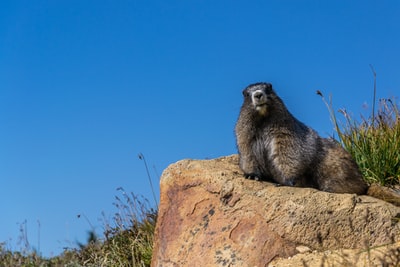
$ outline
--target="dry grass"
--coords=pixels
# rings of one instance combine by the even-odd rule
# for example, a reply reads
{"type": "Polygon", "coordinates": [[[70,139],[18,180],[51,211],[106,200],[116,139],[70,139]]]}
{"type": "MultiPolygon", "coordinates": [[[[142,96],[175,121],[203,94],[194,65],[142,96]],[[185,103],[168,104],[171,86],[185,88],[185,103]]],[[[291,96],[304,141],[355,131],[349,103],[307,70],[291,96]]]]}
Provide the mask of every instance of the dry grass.
{"type": "MultiPolygon", "coordinates": [[[[114,204],[117,210],[111,220],[104,219],[103,228],[103,233],[104,237],[98,239],[94,232],[90,232],[87,245],[78,244],[80,249],[66,249],[61,255],[48,259],[41,257],[29,247],[29,242],[25,242],[25,247],[21,248],[21,252],[8,250],[5,243],[0,243],[0,267],[38,267],[63,266],[68,267],[93,266],[126,266],[139,267],[150,266],[153,246],[153,236],[157,218],[157,210],[152,209],[146,199],[138,197],[132,193],[128,194],[121,188],[119,188],[122,197],[115,196],[116,200],[114,204]]],[[[25,236],[23,230],[20,235],[25,236]]]]}

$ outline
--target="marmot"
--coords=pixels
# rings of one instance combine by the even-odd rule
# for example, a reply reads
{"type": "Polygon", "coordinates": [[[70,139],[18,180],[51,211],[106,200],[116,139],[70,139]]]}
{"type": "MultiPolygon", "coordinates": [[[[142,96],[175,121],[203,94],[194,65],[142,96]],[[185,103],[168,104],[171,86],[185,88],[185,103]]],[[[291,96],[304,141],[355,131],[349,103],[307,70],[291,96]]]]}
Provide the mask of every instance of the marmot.
{"type": "Polygon", "coordinates": [[[349,193],[364,194],[368,188],[355,162],[347,151],[333,139],[322,138],[315,131],[298,120],[290,113],[273,89],[271,83],[257,83],[248,86],[243,92],[244,100],[235,129],[240,161],[240,166],[246,178],[269,180],[285,186],[312,187],[324,191],[338,193],[349,193]]]}

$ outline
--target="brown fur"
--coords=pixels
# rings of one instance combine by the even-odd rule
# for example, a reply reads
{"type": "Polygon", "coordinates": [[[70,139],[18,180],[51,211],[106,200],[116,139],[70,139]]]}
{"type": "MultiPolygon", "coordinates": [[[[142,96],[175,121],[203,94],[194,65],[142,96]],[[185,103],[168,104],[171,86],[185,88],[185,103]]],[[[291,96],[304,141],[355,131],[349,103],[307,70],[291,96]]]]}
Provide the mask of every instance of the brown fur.
{"type": "Polygon", "coordinates": [[[240,166],[246,178],[250,178],[266,180],[271,180],[282,185],[316,188],[327,192],[364,194],[367,189],[367,185],[364,181],[357,165],[349,153],[344,150],[335,140],[321,138],[315,131],[298,120],[288,111],[283,102],[276,94],[269,83],[257,83],[249,86],[243,91],[244,101],[235,130],[240,159],[240,166]]]}

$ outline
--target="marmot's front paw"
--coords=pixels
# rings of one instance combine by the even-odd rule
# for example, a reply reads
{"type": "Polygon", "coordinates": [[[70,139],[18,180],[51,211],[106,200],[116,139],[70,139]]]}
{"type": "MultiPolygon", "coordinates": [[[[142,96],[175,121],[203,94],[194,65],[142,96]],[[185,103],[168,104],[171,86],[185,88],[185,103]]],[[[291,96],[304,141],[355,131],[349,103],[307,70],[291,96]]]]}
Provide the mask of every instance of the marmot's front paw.
{"type": "Polygon", "coordinates": [[[260,178],[257,174],[253,173],[245,173],[244,176],[246,179],[254,180],[259,181],[260,179],[260,178]]]}
{"type": "Polygon", "coordinates": [[[284,183],[285,186],[296,186],[296,184],[298,184],[296,180],[297,179],[291,178],[293,179],[286,179],[284,183]]]}

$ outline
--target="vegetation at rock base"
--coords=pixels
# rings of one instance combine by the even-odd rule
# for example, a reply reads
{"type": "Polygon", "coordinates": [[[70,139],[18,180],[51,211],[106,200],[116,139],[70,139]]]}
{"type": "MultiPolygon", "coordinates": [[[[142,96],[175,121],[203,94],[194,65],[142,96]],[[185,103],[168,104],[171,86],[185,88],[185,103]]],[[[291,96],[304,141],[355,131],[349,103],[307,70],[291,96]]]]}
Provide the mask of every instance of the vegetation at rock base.
{"type": "Polygon", "coordinates": [[[122,188],[118,188],[123,197],[115,196],[116,200],[114,204],[117,210],[111,220],[106,219],[103,215],[103,233],[104,237],[98,238],[93,230],[89,232],[88,242],[86,245],[78,244],[80,248],[74,249],[70,248],[65,250],[61,255],[48,259],[39,256],[38,253],[30,248],[27,241],[25,248],[20,251],[10,251],[7,247],[5,243],[0,243],[0,267],[53,267],[63,266],[67,267],[96,266],[124,266],[141,267],[150,266],[153,243],[153,236],[157,218],[157,210],[151,208],[147,200],[137,196],[132,193],[128,194],[122,188]]]}

